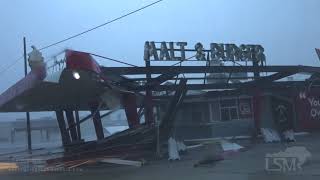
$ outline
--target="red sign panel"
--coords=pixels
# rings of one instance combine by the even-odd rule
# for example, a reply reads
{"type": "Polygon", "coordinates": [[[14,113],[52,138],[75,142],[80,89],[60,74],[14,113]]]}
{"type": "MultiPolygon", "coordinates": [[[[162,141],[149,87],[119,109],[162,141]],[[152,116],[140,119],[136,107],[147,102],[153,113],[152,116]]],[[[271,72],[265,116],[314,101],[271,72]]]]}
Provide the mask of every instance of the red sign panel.
{"type": "Polygon", "coordinates": [[[296,102],[296,110],[298,117],[298,127],[302,129],[300,130],[305,130],[320,129],[320,96],[319,91],[317,91],[313,90],[313,91],[307,93],[303,93],[303,95],[299,95],[296,102]]]}

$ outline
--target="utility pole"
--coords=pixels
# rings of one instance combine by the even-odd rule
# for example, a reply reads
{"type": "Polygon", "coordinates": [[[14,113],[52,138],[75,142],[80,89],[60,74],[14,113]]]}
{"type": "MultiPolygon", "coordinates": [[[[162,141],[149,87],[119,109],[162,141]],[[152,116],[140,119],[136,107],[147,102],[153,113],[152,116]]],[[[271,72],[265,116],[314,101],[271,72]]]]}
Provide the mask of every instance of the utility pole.
{"type": "MultiPolygon", "coordinates": [[[[150,125],[154,125],[153,111],[152,96],[152,92],[149,88],[148,86],[147,86],[145,100],[145,120],[146,124],[150,125]]],[[[152,78],[150,70],[151,65],[149,60],[145,60],[145,65],[147,69],[146,77],[146,81],[147,85],[148,85],[149,85],[152,79],[150,78],[152,78]]]]}
{"type": "MultiPolygon", "coordinates": [[[[32,149],[31,134],[30,116],[30,113],[28,112],[26,112],[27,128],[27,132],[28,146],[28,150],[30,154],[32,153],[32,149]]],[[[24,53],[24,68],[25,76],[27,76],[27,60],[26,43],[26,39],[27,38],[23,37],[23,41],[24,53]]]]}

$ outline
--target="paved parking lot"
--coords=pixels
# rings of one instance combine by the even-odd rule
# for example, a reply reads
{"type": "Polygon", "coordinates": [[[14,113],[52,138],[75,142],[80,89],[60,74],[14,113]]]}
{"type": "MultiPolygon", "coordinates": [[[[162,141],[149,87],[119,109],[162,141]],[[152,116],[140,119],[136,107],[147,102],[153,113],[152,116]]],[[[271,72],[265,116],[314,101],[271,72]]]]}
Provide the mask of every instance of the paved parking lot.
{"type": "Polygon", "coordinates": [[[32,180],[41,179],[58,179],[62,180],[66,179],[75,178],[78,180],[87,179],[117,179],[121,180],[128,179],[137,179],[141,180],[146,179],[150,180],[179,179],[235,179],[239,180],[246,179],[257,179],[261,180],[268,179],[288,179],[292,180],[297,179],[319,179],[320,175],[320,141],[319,143],[320,134],[312,134],[304,136],[297,137],[297,142],[288,144],[282,143],[267,144],[260,141],[254,144],[246,140],[236,141],[240,144],[246,147],[245,151],[231,154],[221,161],[208,165],[195,168],[194,164],[200,160],[208,150],[204,147],[190,151],[182,156],[182,160],[170,162],[165,159],[157,160],[148,162],[144,167],[132,167],[109,165],[96,165],[93,167],[83,167],[81,171],[76,172],[38,173],[30,173],[32,174],[21,173],[9,175],[0,174],[1,180],[7,179],[11,180],[24,178],[32,180]],[[284,172],[280,171],[270,171],[266,170],[266,154],[277,153],[281,151],[285,151],[289,147],[305,147],[312,156],[302,165],[302,169],[293,170],[284,172]]]}

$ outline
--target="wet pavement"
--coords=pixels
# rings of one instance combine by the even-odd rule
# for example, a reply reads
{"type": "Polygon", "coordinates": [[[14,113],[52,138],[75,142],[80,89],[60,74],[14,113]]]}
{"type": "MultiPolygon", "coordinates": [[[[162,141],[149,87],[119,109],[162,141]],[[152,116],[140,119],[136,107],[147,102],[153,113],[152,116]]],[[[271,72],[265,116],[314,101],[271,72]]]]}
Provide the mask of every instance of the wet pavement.
{"type": "Polygon", "coordinates": [[[208,165],[195,168],[194,164],[200,160],[205,153],[203,148],[194,149],[181,156],[183,160],[170,162],[165,159],[150,161],[142,167],[133,167],[117,165],[103,164],[95,164],[87,166],[82,166],[74,170],[62,169],[58,172],[27,172],[5,173],[0,174],[0,180],[30,179],[31,180],[44,179],[48,180],[53,179],[58,179],[62,180],[66,179],[75,178],[78,180],[87,179],[117,179],[121,180],[130,179],[137,179],[141,180],[146,179],[150,180],[176,179],[235,179],[239,180],[246,179],[257,179],[261,180],[268,179],[288,179],[292,180],[299,179],[320,179],[320,141],[319,143],[320,134],[313,134],[304,136],[297,137],[297,142],[291,143],[277,143],[267,144],[260,141],[255,144],[251,144],[251,142],[243,140],[235,142],[247,148],[242,152],[234,153],[226,157],[225,160],[208,165]],[[272,168],[266,168],[266,154],[271,153],[276,153],[285,151],[289,147],[304,147],[313,155],[302,165],[302,169],[293,169],[290,163],[285,170],[275,171],[271,171],[272,168]]]}

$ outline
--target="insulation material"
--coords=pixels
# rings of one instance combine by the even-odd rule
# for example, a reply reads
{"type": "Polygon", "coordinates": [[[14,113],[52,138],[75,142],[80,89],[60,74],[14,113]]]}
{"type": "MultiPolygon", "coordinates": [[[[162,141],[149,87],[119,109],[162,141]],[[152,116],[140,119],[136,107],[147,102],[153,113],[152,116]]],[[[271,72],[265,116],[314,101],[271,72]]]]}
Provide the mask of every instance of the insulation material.
{"type": "Polygon", "coordinates": [[[277,131],[273,129],[269,128],[261,128],[261,132],[265,142],[269,143],[270,142],[280,142],[281,140],[281,139],[277,131]]]}
{"type": "Polygon", "coordinates": [[[220,143],[223,150],[224,151],[238,151],[243,148],[241,145],[234,143],[233,143],[223,140],[224,141],[220,141],[222,142],[220,143]]]}
{"type": "Polygon", "coordinates": [[[178,146],[176,140],[171,137],[170,137],[168,141],[168,150],[169,156],[168,160],[180,160],[180,158],[178,150],[178,146]]]}
{"type": "Polygon", "coordinates": [[[285,140],[291,142],[295,142],[295,137],[294,136],[295,134],[293,130],[288,130],[283,132],[283,136],[285,140]]]}
{"type": "Polygon", "coordinates": [[[121,108],[120,107],[120,99],[119,94],[116,93],[111,90],[106,90],[106,92],[101,95],[101,99],[107,106],[107,107],[111,109],[112,110],[121,108]]]}
{"type": "Polygon", "coordinates": [[[179,152],[182,151],[186,151],[187,150],[187,146],[181,141],[177,141],[177,148],[179,152]]]}

